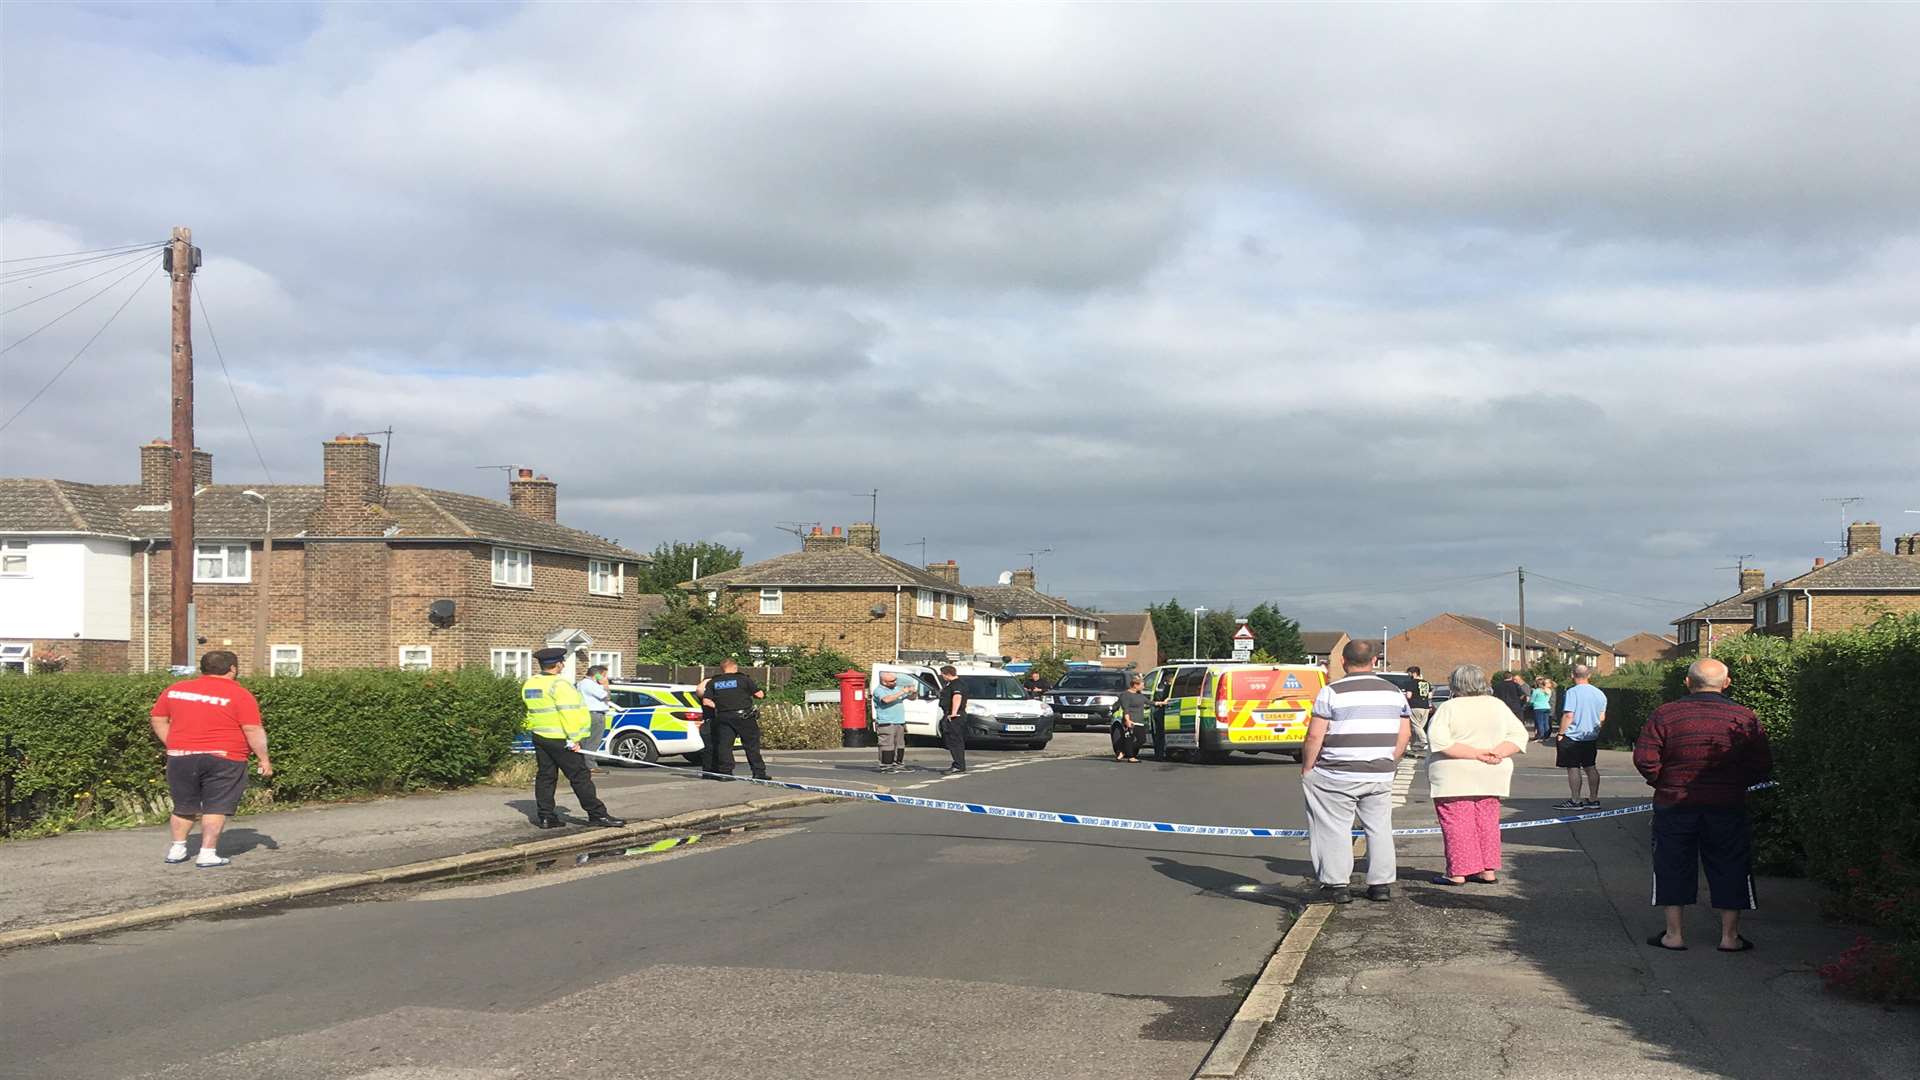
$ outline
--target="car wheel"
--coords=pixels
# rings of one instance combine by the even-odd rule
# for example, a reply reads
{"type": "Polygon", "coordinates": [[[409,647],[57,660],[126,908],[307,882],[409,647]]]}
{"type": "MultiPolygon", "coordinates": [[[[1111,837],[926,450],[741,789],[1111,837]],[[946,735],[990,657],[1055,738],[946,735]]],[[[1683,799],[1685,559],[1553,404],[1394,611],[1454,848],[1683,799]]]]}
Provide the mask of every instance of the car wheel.
{"type": "Polygon", "coordinates": [[[615,736],[609,750],[614,756],[637,762],[653,763],[658,761],[659,755],[657,748],[649,737],[639,731],[627,731],[615,736]]]}
{"type": "Polygon", "coordinates": [[[1197,757],[1202,764],[1213,765],[1224,764],[1228,759],[1230,751],[1222,750],[1204,750],[1198,752],[1197,757]]]}

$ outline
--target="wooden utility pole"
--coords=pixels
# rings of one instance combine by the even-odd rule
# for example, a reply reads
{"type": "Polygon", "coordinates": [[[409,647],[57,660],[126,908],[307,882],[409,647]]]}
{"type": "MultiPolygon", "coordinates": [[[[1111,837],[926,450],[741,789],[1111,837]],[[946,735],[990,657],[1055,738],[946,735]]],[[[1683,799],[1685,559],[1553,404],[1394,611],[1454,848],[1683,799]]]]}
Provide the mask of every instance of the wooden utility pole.
{"type": "Polygon", "coordinates": [[[1517,567],[1519,632],[1520,638],[1519,671],[1523,673],[1528,669],[1526,617],[1525,616],[1524,567],[1517,567]]]}
{"type": "Polygon", "coordinates": [[[171,437],[173,457],[170,520],[171,570],[170,664],[180,668],[192,664],[194,624],[192,616],[195,550],[194,537],[194,424],[191,319],[192,276],[200,261],[200,251],[191,244],[191,229],[175,226],[165,256],[171,284],[171,437]]]}

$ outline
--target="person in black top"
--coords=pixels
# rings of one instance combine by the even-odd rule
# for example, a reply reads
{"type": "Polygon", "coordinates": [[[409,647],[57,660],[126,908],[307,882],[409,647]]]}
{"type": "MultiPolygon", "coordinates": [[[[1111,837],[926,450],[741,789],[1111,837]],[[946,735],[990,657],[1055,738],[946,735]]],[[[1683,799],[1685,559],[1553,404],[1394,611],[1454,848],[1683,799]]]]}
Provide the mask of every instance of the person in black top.
{"type": "Polygon", "coordinates": [[[1112,732],[1112,741],[1117,760],[1137,763],[1139,750],[1145,733],[1145,715],[1148,699],[1143,690],[1144,680],[1140,675],[1130,677],[1127,689],[1118,695],[1115,725],[1112,732]]]}
{"type": "Polygon", "coordinates": [[[1039,699],[1052,687],[1042,679],[1038,672],[1030,670],[1023,685],[1026,695],[1030,699],[1039,699]]]}
{"type": "Polygon", "coordinates": [[[1493,690],[1493,696],[1508,706],[1517,719],[1525,719],[1530,695],[1522,675],[1513,672],[1510,677],[1498,683],[1493,690]]]}
{"type": "Polygon", "coordinates": [[[736,659],[728,658],[722,663],[722,671],[707,682],[702,704],[713,709],[714,772],[731,776],[735,767],[732,750],[736,735],[743,746],[752,776],[757,779],[770,779],[761,754],[761,736],[754,702],[765,697],[764,692],[750,676],[740,672],[736,659]]]}
{"type": "Polygon", "coordinates": [[[952,763],[944,773],[964,773],[966,769],[965,754],[966,732],[966,696],[959,681],[957,669],[950,664],[939,669],[942,685],[939,696],[942,713],[942,732],[945,745],[952,757],[952,763]]]}

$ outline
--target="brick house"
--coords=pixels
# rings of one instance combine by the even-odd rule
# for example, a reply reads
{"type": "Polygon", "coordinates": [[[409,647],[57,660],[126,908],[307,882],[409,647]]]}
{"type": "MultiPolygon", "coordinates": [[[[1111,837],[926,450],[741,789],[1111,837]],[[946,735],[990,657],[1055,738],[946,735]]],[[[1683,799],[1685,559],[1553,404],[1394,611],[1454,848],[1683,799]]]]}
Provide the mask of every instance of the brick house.
{"type": "Polygon", "coordinates": [[[1594,658],[1587,661],[1597,676],[1612,673],[1624,660],[1616,652],[1612,644],[1596,637],[1582,633],[1571,627],[1557,632],[1559,636],[1588,650],[1587,654],[1594,658]]]}
{"type": "Polygon", "coordinates": [[[1337,678],[1339,674],[1334,667],[1350,637],[1344,630],[1327,631],[1301,631],[1300,636],[1303,650],[1307,656],[1308,662],[1322,666],[1337,678]]]}
{"type": "Polygon", "coordinates": [[[844,532],[837,526],[825,533],[818,527],[802,539],[801,549],[682,585],[704,596],[712,607],[744,615],[750,638],[772,645],[834,649],[863,665],[900,658],[928,660],[974,653],[974,590],[959,583],[956,564],[938,564],[938,573],[896,559],[879,551],[879,532],[869,523],[855,523],[844,532]]]}
{"type": "MultiPolygon", "coordinates": [[[[1448,673],[1461,664],[1475,664],[1491,674],[1504,670],[1517,670],[1552,655],[1574,663],[1586,663],[1598,669],[1601,655],[1586,634],[1576,639],[1558,632],[1528,627],[1525,634],[1525,661],[1519,627],[1467,615],[1444,612],[1386,641],[1386,654],[1394,670],[1404,670],[1409,666],[1419,666],[1429,681],[1444,681],[1448,673]]],[[[1611,648],[1603,644],[1602,648],[1611,660],[1611,648]]]]}
{"type": "Polygon", "coordinates": [[[1767,586],[1752,600],[1752,629],[1756,632],[1791,638],[1866,625],[1886,613],[1920,613],[1920,533],[1897,538],[1894,553],[1883,550],[1880,525],[1872,522],[1857,522],[1848,527],[1845,556],[1830,562],[1818,558],[1806,574],[1767,586]]]}
{"type": "MultiPolygon", "coordinates": [[[[380,447],[360,436],[341,436],[322,444],[323,482],[317,485],[223,485],[213,483],[211,456],[195,451],[195,645],[190,655],[218,646],[237,653],[243,670],[293,675],[312,670],[391,667],[448,669],[481,664],[510,675],[530,671],[532,650],[551,645],[589,652],[589,660],[619,670],[636,650],[639,591],[626,586],[646,557],[619,544],[557,523],[557,484],[524,468],[509,483],[509,503],[416,485],[382,485],[380,447]],[[269,658],[254,655],[255,627],[261,588],[267,590],[269,658]],[[272,553],[266,557],[266,508],[272,510],[272,553]]],[[[61,530],[99,545],[100,580],[117,586],[125,638],[95,641],[75,669],[148,671],[166,667],[171,650],[171,568],[168,512],[173,448],[159,441],[140,447],[140,485],[92,485],[53,480],[0,480],[0,535],[28,534],[29,556],[61,530]]],[[[88,578],[80,590],[104,611],[106,586],[88,578]]],[[[11,610],[0,618],[0,638],[13,635],[11,610]]]]}
{"type": "Polygon", "coordinates": [[[1752,601],[1766,589],[1765,572],[1756,568],[1742,568],[1739,572],[1739,591],[1734,595],[1715,602],[1673,621],[1676,628],[1677,656],[1711,656],[1716,644],[1752,630],[1754,619],[1752,601]]]}
{"type": "Polygon", "coordinates": [[[1030,568],[1013,571],[1008,585],[970,586],[982,611],[998,618],[998,651],[1017,660],[1030,660],[1053,653],[1069,660],[1098,660],[1100,655],[1099,637],[1102,617],[1036,589],[1034,571],[1030,568]]]}
{"type": "Polygon", "coordinates": [[[1100,628],[1100,663],[1102,667],[1114,669],[1130,669],[1144,673],[1159,664],[1159,646],[1155,627],[1148,612],[1133,613],[1109,613],[1103,616],[1106,623],[1100,628]]]}
{"type": "Polygon", "coordinates": [[[1640,632],[1614,643],[1612,648],[1616,658],[1616,667],[1627,664],[1671,659],[1679,655],[1678,643],[1674,638],[1649,632],[1640,632]]]}

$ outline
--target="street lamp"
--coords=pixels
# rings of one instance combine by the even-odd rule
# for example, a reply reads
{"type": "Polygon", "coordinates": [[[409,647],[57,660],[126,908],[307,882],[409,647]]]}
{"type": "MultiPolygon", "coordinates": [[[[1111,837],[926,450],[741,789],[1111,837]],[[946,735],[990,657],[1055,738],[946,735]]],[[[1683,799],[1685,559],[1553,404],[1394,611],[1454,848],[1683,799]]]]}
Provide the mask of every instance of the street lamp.
{"type": "Polygon", "coordinates": [[[266,496],[252,489],[242,491],[242,496],[260,502],[265,510],[266,522],[264,527],[261,565],[255,577],[257,604],[254,650],[255,662],[262,674],[272,675],[272,664],[267,645],[268,635],[270,568],[272,549],[272,510],[270,502],[266,496]]]}
{"type": "Polygon", "coordinates": [[[1198,623],[1201,615],[1208,610],[1203,606],[1193,608],[1193,641],[1191,657],[1198,660],[1198,623]]]}
{"type": "Polygon", "coordinates": [[[1381,670],[1388,670],[1387,655],[1388,626],[1383,625],[1382,630],[1382,641],[1380,653],[1378,659],[1378,665],[1381,670]]]}

